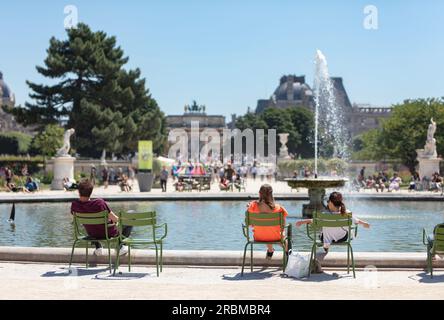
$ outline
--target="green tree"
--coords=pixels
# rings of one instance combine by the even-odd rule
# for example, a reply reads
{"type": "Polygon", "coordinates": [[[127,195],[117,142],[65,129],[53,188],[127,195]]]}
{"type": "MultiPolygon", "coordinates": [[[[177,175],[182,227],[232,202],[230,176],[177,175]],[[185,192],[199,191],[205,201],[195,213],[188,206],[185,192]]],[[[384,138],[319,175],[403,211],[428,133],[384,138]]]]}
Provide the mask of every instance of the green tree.
{"type": "Polygon", "coordinates": [[[27,82],[32,91],[30,95],[35,103],[26,103],[24,108],[14,108],[9,110],[24,125],[38,124],[42,130],[46,125],[67,122],[67,127],[76,129],[75,139],[71,143],[82,156],[99,156],[103,149],[119,154],[135,151],[138,139],[152,139],[156,153],[164,147],[166,140],[166,133],[164,116],[146,88],[144,79],[140,79],[140,69],[126,71],[123,67],[128,61],[122,49],[116,45],[116,39],[101,31],[93,32],[86,24],[80,24],[75,28],[67,30],[68,39],[64,40],[51,38],[44,66],[37,66],[37,71],[55,84],[50,85],[27,82]]]}
{"type": "Polygon", "coordinates": [[[48,124],[42,132],[36,135],[32,141],[31,145],[31,149],[33,153],[41,155],[50,157],[55,155],[58,149],[63,145],[63,141],[64,129],[58,125],[52,124],[48,124]]]}
{"type": "Polygon", "coordinates": [[[437,124],[437,130],[435,136],[438,154],[444,155],[444,98],[430,98],[426,99],[407,100],[400,104],[394,105],[391,115],[388,119],[383,122],[381,129],[375,130],[365,133],[362,137],[363,148],[353,155],[354,158],[367,158],[377,160],[385,158],[399,159],[412,170],[415,168],[417,155],[416,150],[424,147],[427,136],[427,129],[432,117],[437,124]]]}
{"type": "Polygon", "coordinates": [[[356,136],[353,140],[353,151],[352,158],[358,160],[380,160],[384,158],[386,154],[381,147],[383,142],[382,141],[381,129],[373,129],[356,136]]]}
{"type": "MultiPolygon", "coordinates": [[[[236,128],[243,130],[249,128],[254,131],[257,129],[275,129],[277,133],[289,133],[287,146],[290,153],[301,155],[303,157],[313,157],[314,149],[312,135],[313,135],[314,119],[312,112],[304,108],[292,107],[283,110],[281,109],[272,108],[266,109],[263,113],[259,114],[248,112],[243,116],[239,117],[236,121],[236,128]]],[[[279,149],[279,138],[277,135],[277,141],[276,145],[279,149]]]]}

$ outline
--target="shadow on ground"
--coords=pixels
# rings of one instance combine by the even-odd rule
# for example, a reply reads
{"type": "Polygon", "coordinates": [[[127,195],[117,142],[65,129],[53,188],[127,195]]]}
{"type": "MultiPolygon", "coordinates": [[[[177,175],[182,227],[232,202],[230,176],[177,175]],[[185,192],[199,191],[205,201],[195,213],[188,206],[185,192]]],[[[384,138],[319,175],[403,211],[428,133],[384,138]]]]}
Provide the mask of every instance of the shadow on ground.
{"type": "Polygon", "coordinates": [[[71,268],[71,274],[69,268],[62,268],[57,271],[49,271],[41,275],[43,277],[58,277],[77,276],[81,276],[96,275],[105,271],[109,273],[109,268],[103,268],[93,269],[91,268],[87,269],[75,268],[71,268]]]}
{"type": "Polygon", "coordinates": [[[49,278],[54,277],[71,277],[90,276],[94,276],[94,280],[125,280],[140,279],[146,277],[152,277],[150,273],[124,272],[117,272],[113,277],[113,274],[109,272],[109,268],[88,268],[90,269],[82,268],[71,268],[71,273],[69,268],[60,268],[59,270],[53,271],[48,271],[40,276],[49,278]]]}
{"type": "Polygon", "coordinates": [[[436,274],[434,270],[434,273],[433,278],[431,278],[430,273],[422,272],[414,276],[408,277],[411,279],[417,281],[421,283],[443,283],[444,281],[444,275],[441,271],[440,274],[436,274]]]}

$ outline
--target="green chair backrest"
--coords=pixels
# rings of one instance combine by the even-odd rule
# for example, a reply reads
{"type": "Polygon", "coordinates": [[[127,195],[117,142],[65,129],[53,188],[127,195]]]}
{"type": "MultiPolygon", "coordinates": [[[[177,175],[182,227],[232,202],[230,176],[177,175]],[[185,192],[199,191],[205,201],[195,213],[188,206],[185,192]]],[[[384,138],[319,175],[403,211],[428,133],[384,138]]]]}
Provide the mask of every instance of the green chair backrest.
{"type": "Polygon", "coordinates": [[[246,226],[279,226],[284,229],[284,219],[283,214],[282,212],[272,213],[252,213],[247,211],[246,214],[245,223],[246,221],[246,226]]]}
{"type": "Polygon", "coordinates": [[[126,212],[122,211],[118,213],[120,226],[155,226],[156,224],[156,213],[155,211],[151,212],[126,212]]]}
{"type": "Polygon", "coordinates": [[[315,212],[313,216],[313,227],[318,227],[316,228],[325,227],[351,227],[352,225],[352,218],[351,214],[342,215],[340,214],[335,214],[315,212]]]}
{"type": "Polygon", "coordinates": [[[444,253],[444,224],[440,224],[434,227],[434,238],[432,250],[433,253],[444,253]]]}
{"type": "Polygon", "coordinates": [[[73,212],[74,220],[75,231],[75,235],[76,239],[83,236],[80,230],[81,230],[80,226],[89,225],[103,225],[105,233],[106,238],[108,238],[108,228],[104,226],[108,226],[108,211],[104,211],[96,213],[83,213],[73,212]]]}
{"type": "Polygon", "coordinates": [[[157,221],[156,216],[156,211],[150,212],[129,212],[121,211],[118,213],[119,219],[119,227],[121,236],[122,238],[122,231],[124,226],[151,226],[152,232],[152,237],[153,241],[156,241],[156,225],[157,221]]]}

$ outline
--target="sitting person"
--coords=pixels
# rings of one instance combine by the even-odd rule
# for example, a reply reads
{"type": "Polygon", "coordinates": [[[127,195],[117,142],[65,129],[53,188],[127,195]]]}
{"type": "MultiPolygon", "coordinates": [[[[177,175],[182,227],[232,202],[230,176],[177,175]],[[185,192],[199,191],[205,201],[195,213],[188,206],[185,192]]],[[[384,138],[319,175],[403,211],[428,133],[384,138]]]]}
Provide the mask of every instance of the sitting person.
{"type": "Polygon", "coordinates": [[[409,189],[408,187],[409,192],[414,191],[419,189],[419,184],[420,186],[421,181],[417,172],[414,172],[411,177],[411,180],[409,184],[409,189]]]}
{"type": "Polygon", "coordinates": [[[400,190],[400,184],[402,183],[402,179],[399,177],[397,173],[394,173],[393,177],[390,180],[390,182],[388,192],[392,192],[393,190],[398,191],[400,190]]]}
{"type": "Polygon", "coordinates": [[[125,192],[129,192],[131,190],[131,186],[129,185],[128,176],[126,174],[122,174],[120,179],[119,186],[121,187],[121,191],[125,192]]]}
{"type": "MultiPolygon", "coordinates": [[[[324,252],[328,252],[329,248],[332,243],[338,243],[347,241],[349,236],[347,228],[341,227],[323,227],[320,235],[320,239],[323,243],[324,252]]],[[[343,202],[342,194],[338,192],[332,192],[329,197],[327,204],[323,213],[334,214],[340,214],[346,216],[350,214],[350,212],[346,210],[346,208],[343,202]]],[[[352,217],[353,223],[357,225],[362,225],[366,228],[370,227],[369,223],[359,219],[352,217]]],[[[299,227],[306,224],[311,224],[313,221],[313,219],[305,219],[297,222],[295,227],[299,227]]]]}
{"type": "Polygon", "coordinates": [[[178,181],[175,183],[174,184],[176,191],[182,192],[183,190],[184,192],[185,184],[183,178],[179,177],[178,176],[178,181]]]}
{"type": "Polygon", "coordinates": [[[244,181],[240,174],[236,174],[236,178],[234,180],[234,185],[236,189],[240,192],[243,187],[244,189],[244,181]]]}
{"type": "Polygon", "coordinates": [[[221,177],[219,185],[220,190],[228,190],[230,186],[230,184],[227,178],[223,177],[221,177]]]}
{"type": "MultiPolygon", "coordinates": [[[[107,211],[109,220],[108,223],[111,224],[108,228],[108,237],[115,237],[119,235],[119,231],[116,225],[118,222],[118,218],[112,211],[103,199],[91,199],[91,196],[94,186],[89,180],[85,180],[80,182],[78,187],[79,199],[72,202],[71,207],[71,214],[78,213],[97,213],[107,211]]],[[[105,238],[105,225],[84,225],[86,231],[89,236],[99,240],[105,238]]],[[[95,255],[102,255],[102,247],[100,241],[92,241],[96,248],[94,252],[95,255]]],[[[123,226],[122,235],[126,237],[129,237],[132,230],[132,226],[123,226]]],[[[127,247],[121,245],[120,254],[124,254],[127,253],[127,247]]]]}
{"type": "Polygon", "coordinates": [[[78,189],[78,185],[75,180],[71,179],[67,177],[66,177],[64,178],[63,179],[63,186],[66,191],[71,191],[76,190],[78,189]]]}
{"type": "Polygon", "coordinates": [[[385,184],[383,176],[380,174],[375,178],[375,182],[374,186],[377,192],[379,192],[379,189],[382,193],[383,192],[385,188],[385,184]]]}
{"type": "Polygon", "coordinates": [[[441,178],[438,172],[435,172],[432,177],[432,179],[430,185],[430,190],[433,191],[438,192],[442,187],[442,176],[441,178]]]}
{"type": "Polygon", "coordinates": [[[30,177],[28,176],[26,180],[26,183],[24,188],[24,192],[28,192],[29,193],[34,192],[39,190],[38,184],[30,177]]]}
{"type": "MultiPolygon", "coordinates": [[[[247,211],[250,213],[282,213],[284,218],[287,217],[288,214],[284,207],[280,206],[279,204],[275,203],[273,195],[273,190],[271,186],[267,184],[261,186],[259,193],[259,200],[249,203],[247,211]]],[[[271,242],[276,241],[280,241],[282,236],[284,236],[283,231],[279,226],[273,226],[269,227],[265,226],[254,226],[253,231],[253,236],[255,241],[271,242]]],[[[274,251],[272,244],[267,244],[266,260],[270,260],[272,258],[274,251]]],[[[287,248],[284,248],[285,252],[287,252],[287,248]]]]}
{"type": "Polygon", "coordinates": [[[24,191],[24,187],[20,187],[16,186],[17,185],[13,182],[10,182],[6,184],[6,186],[8,190],[8,191],[13,192],[17,192],[24,191]]]}
{"type": "Polygon", "coordinates": [[[368,189],[373,189],[375,186],[375,181],[373,177],[374,176],[368,176],[367,181],[366,179],[366,184],[365,188],[368,189]]]}

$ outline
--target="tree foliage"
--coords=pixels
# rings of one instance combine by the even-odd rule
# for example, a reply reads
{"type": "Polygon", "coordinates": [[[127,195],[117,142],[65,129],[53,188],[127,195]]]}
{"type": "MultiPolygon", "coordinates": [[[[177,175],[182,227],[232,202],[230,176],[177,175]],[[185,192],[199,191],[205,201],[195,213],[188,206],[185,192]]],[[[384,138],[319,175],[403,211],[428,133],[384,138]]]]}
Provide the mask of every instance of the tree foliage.
{"type": "Polygon", "coordinates": [[[406,165],[413,170],[416,164],[416,159],[417,155],[416,150],[424,148],[427,136],[427,131],[431,117],[436,121],[437,127],[435,136],[438,155],[444,155],[444,98],[430,98],[426,99],[407,100],[400,104],[394,105],[391,116],[383,122],[381,129],[370,131],[361,136],[362,145],[361,149],[354,153],[354,158],[359,159],[380,160],[385,158],[392,159],[400,159],[406,165]]]}
{"type": "MultiPolygon", "coordinates": [[[[314,150],[312,138],[314,125],[314,121],[313,114],[305,108],[293,107],[284,110],[273,108],[266,109],[263,113],[258,114],[249,112],[240,117],[236,121],[236,128],[243,130],[248,128],[253,130],[254,133],[256,129],[262,129],[266,130],[271,129],[276,129],[276,133],[289,133],[287,146],[290,153],[296,154],[305,157],[313,157],[314,150]]],[[[277,141],[276,146],[279,146],[279,138],[277,135],[277,141]]]]}
{"type": "Polygon", "coordinates": [[[143,139],[152,140],[156,151],[162,149],[166,141],[165,126],[165,119],[156,102],[151,96],[146,86],[139,69],[127,70],[123,68],[128,61],[122,49],[117,46],[115,38],[101,31],[93,32],[86,24],[80,24],[75,28],[67,30],[67,40],[51,39],[44,65],[36,67],[38,72],[49,80],[50,84],[38,84],[27,81],[32,92],[30,96],[35,102],[25,104],[25,108],[14,108],[8,111],[15,115],[17,120],[26,125],[38,124],[41,130],[50,124],[66,123],[66,127],[75,129],[76,133],[72,140],[73,147],[83,156],[98,156],[103,149],[119,154],[131,152],[136,150],[138,140],[143,139]]]}
{"type": "Polygon", "coordinates": [[[63,128],[57,125],[53,124],[48,124],[45,128],[40,134],[36,135],[32,141],[31,146],[32,153],[41,155],[46,156],[54,156],[59,148],[61,148],[63,144],[63,140],[64,130],[63,128]]]}

